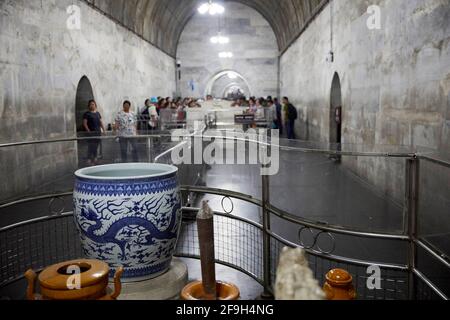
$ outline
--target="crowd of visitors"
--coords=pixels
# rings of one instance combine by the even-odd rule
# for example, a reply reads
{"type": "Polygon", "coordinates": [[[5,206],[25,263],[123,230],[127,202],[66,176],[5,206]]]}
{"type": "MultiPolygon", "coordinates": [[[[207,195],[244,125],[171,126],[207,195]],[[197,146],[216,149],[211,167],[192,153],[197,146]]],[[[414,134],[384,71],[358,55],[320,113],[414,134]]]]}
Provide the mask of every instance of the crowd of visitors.
{"type": "Polygon", "coordinates": [[[263,118],[267,120],[271,124],[272,128],[279,130],[281,137],[286,131],[287,139],[296,139],[295,132],[295,122],[298,118],[298,113],[296,108],[290,102],[288,97],[284,97],[281,102],[276,98],[269,97],[265,98],[260,98],[252,97],[248,100],[240,98],[235,100],[231,105],[233,107],[243,107],[247,108],[247,113],[255,114],[255,119],[259,120],[263,118]]]}
{"type": "MultiPolygon", "coordinates": [[[[137,136],[138,131],[153,131],[158,129],[161,117],[165,110],[171,110],[170,114],[175,116],[177,121],[182,121],[186,119],[186,109],[198,108],[202,107],[198,100],[191,98],[179,98],[173,99],[169,97],[165,98],[159,97],[146,100],[143,108],[137,110],[137,113],[132,112],[132,104],[128,100],[123,102],[122,110],[118,112],[114,119],[114,123],[110,128],[117,136],[120,144],[121,156],[123,162],[127,162],[130,150],[133,162],[138,162],[138,153],[136,141],[133,137],[137,136]]],[[[249,99],[241,98],[235,100],[231,103],[231,107],[244,108],[244,113],[255,115],[255,120],[263,120],[270,124],[271,129],[276,129],[280,131],[280,135],[286,134],[288,139],[296,139],[295,132],[295,122],[298,117],[296,108],[292,105],[287,97],[284,97],[281,102],[276,98],[269,97],[265,98],[250,97],[249,99]]],[[[94,138],[101,136],[102,133],[106,131],[101,115],[98,111],[96,101],[90,100],[88,106],[88,110],[83,117],[83,127],[89,137],[94,137],[88,141],[88,165],[94,165],[98,164],[98,152],[101,140],[94,138]]],[[[213,100],[212,96],[208,96],[206,101],[213,100]]]]}

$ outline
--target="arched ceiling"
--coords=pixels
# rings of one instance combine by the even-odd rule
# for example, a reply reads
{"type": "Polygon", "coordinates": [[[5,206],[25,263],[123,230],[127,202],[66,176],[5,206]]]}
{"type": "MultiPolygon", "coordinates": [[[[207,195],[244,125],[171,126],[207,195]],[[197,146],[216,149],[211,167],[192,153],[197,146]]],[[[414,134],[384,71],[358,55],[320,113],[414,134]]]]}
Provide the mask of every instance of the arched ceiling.
{"type": "MultiPolygon", "coordinates": [[[[183,30],[188,21],[196,12],[197,7],[207,0],[83,0],[139,35],[173,57],[176,55],[178,41],[183,30]]],[[[280,51],[284,50],[300,33],[314,14],[328,2],[328,0],[222,0],[217,2],[235,1],[250,6],[262,14],[272,27],[276,35],[280,51]]]]}

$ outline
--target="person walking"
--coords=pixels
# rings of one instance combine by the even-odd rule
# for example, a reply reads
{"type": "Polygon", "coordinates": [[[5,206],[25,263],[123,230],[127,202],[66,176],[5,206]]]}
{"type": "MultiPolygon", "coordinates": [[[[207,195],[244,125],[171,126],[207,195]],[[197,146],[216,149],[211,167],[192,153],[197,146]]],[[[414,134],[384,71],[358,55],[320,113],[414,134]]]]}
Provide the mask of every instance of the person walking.
{"type": "MultiPolygon", "coordinates": [[[[101,136],[102,132],[106,131],[103,123],[101,114],[98,112],[97,107],[95,100],[90,100],[88,104],[89,111],[86,112],[83,117],[83,127],[87,134],[89,138],[101,136]]],[[[89,166],[98,164],[97,162],[99,146],[102,140],[93,138],[88,140],[88,153],[87,157],[89,166]]]]}
{"type": "Polygon", "coordinates": [[[295,121],[296,121],[298,117],[298,113],[296,108],[290,103],[288,98],[284,96],[283,101],[283,108],[285,115],[285,119],[288,138],[290,140],[294,140],[296,139],[295,132],[295,121]]]}
{"type": "Polygon", "coordinates": [[[137,118],[135,114],[131,110],[131,102],[126,100],[123,104],[123,110],[118,113],[115,120],[115,129],[117,132],[119,139],[120,146],[122,162],[127,164],[128,160],[128,149],[130,146],[132,154],[133,162],[139,162],[138,155],[137,144],[134,137],[137,136],[137,118]]]}

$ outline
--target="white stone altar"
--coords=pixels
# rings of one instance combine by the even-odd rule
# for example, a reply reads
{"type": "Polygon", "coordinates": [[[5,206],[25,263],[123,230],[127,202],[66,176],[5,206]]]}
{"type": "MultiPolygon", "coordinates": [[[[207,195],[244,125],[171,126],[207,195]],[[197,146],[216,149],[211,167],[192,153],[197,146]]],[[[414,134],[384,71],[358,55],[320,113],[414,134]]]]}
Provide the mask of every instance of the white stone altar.
{"type": "Polygon", "coordinates": [[[215,100],[213,101],[209,101],[201,102],[201,108],[190,108],[186,109],[187,115],[187,122],[188,126],[194,126],[195,122],[199,121],[203,122],[207,116],[209,120],[214,120],[215,124],[219,127],[224,127],[232,129],[242,129],[242,125],[235,125],[234,117],[239,114],[243,114],[248,108],[244,107],[231,107],[232,102],[223,100],[215,100]]]}

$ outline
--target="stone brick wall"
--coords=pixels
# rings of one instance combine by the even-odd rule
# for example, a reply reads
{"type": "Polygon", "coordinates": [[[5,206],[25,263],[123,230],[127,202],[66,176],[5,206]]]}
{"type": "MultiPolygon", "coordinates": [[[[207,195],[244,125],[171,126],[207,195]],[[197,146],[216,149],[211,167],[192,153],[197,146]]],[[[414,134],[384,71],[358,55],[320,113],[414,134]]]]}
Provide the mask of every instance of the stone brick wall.
{"type": "MultiPolygon", "coordinates": [[[[281,58],[281,93],[290,97],[299,110],[300,119],[297,123],[297,134],[303,139],[328,142],[330,135],[330,95],[333,76],[337,71],[341,80],[343,105],[343,143],[363,146],[366,151],[382,150],[379,146],[402,146],[424,148],[444,152],[449,150],[450,136],[449,108],[450,74],[450,4],[443,0],[418,0],[374,1],[381,9],[381,30],[369,30],[367,26],[369,2],[360,0],[335,0],[322,11],[301,36],[281,58]],[[326,56],[331,49],[334,53],[334,63],[326,62],[326,56]],[[332,45],[330,28],[331,20],[333,26],[332,45]]],[[[346,162],[357,174],[375,184],[397,199],[403,198],[403,162],[353,158],[346,162]]]]}
{"type": "MultiPolygon", "coordinates": [[[[77,84],[84,75],[90,80],[100,110],[106,123],[112,122],[115,113],[121,109],[123,99],[130,99],[135,107],[144,105],[144,99],[153,95],[170,96],[175,92],[175,60],[114,22],[82,1],[62,0],[6,0],[0,2],[0,115],[2,123],[0,127],[0,143],[69,137],[76,135],[75,106],[77,84]],[[81,30],[68,30],[66,22],[69,16],[65,10],[74,3],[81,8],[81,30]]],[[[14,197],[27,190],[46,191],[39,188],[51,179],[71,173],[76,164],[76,147],[72,144],[62,144],[53,147],[49,146],[24,148],[20,151],[0,150],[0,170],[2,177],[0,184],[0,200],[14,197]],[[37,154],[45,149],[45,155],[37,154]]]]}

